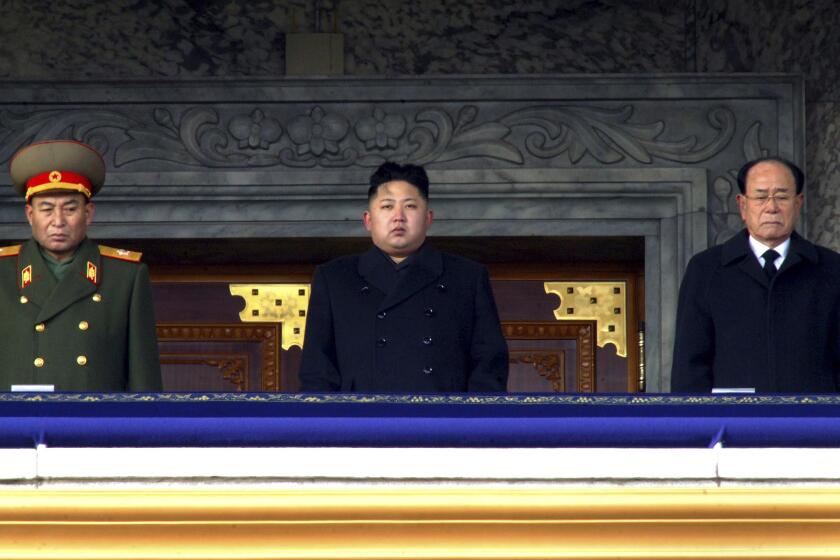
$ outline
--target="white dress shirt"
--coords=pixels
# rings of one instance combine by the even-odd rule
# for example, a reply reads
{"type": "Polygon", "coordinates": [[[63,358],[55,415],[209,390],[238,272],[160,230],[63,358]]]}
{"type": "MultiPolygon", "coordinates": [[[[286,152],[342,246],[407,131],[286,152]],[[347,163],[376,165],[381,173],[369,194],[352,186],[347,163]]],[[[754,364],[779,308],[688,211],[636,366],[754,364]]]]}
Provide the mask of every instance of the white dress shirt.
{"type": "Polygon", "coordinates": [[[772,248],[761,243],[750,235],[749,238],[749,245],[761,266],[763,268],[765,264],[765,260],[762,255],[768,250],[771,249],[775,250],[780,256],[775,261],[776,270],[780,270],[781,266],[785,259],[789,251],[790,243],[790,238],[787,238],[784,242],[777,246],[772,248]]]}

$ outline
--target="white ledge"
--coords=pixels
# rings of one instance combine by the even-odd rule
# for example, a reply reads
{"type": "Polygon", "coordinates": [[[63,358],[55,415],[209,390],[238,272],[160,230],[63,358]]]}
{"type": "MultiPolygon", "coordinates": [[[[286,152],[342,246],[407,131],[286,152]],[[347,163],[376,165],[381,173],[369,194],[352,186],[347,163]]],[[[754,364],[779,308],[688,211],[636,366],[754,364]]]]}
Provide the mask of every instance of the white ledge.
{"type": "Polygon", "coordinates": [[[572,449],[516,448],[500,449],[440,448],[53,448],[41,446],[35,450],[0,449],[0,484],[24,484],[75,481],[82,483],[110,482],[123,480],[157,482],[207,482],[252,483],[285,481],[302,482],[331,480],[349,482],[415,481],[500,482],[539,482],[593,484],[669,484],[718,485],[771,482],[840,484],[840,449],[572,449]]]}

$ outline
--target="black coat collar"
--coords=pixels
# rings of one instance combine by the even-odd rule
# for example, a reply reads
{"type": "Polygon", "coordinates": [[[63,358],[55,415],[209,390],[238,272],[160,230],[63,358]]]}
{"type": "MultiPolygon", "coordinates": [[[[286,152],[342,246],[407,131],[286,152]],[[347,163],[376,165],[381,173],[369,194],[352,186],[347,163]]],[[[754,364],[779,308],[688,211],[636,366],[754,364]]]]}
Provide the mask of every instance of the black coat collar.
{"type": "MultiPolygon", "coordinates": [[[[443,262],[442,255],[427,242],[422,245],[412,256],[411,269],[408,273],[386,297],[380,304],[379,309],[383,310],[397,305],[440,277],[443,272],[443,262]]],[[[384,292],[381,288],[387,284],[383,276],[390,273],[387,267],[392,266],[382,255],[381,251],[374,246],[366,252],[360,255],[357,269],[360,276],[367,282],[384,292]]]]}
{"type": "MultiPolygon", "coordinates": [[[[721,262],[722,266],[737,266],[747,274],[764,285],[769,285],[768,280],[758,261],[755,257],[749,244],[749,233],[745,228],[722,245],[721,262]]],[[[816,263],[820,260],[815,246],[803,238],[794,231],[791,235],[791,242],[788,253],[779,272],[779,274],[805,261],[816,263]]]]}

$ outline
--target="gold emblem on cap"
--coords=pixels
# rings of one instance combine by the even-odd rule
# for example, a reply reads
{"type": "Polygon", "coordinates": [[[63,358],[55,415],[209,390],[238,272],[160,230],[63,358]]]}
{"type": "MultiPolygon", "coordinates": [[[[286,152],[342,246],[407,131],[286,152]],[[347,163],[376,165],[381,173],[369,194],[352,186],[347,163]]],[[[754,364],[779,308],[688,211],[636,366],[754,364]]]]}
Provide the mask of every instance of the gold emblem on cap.
{"type": "Polygon", "coordinates": [[[44,358],[40,357],[37,357],[33,362],[34,366],[38,368],[44,367],[45,363],[45,362],[44,358]]]}
{"type": "Polygon", "coordinates": [[[49,174],[49,178],[50,182],[54,183],[61,182],[62,178],[62,173],[61,175],[60,171],[54,170],[49,174]]]}
{"type": "Polygon", "coordinates": [[[21,296],[20,297],[20,303],[23,304],[29,303],[27,302],[29,301],[27,297],[28,296],[23,295],[21,296]]]}
{"type": "Polygon", "coordinates": [[[44,323],[39,323],[34,326],[36,332],[41,333],[45,331],[45,327],[46,328],[44,323]]]}
{"type": "Polygon", "coordinates": [[[86,321],[82,321],[78,324],[78,328],[83,331],[88,330],[89,326],[89,323],[86,321]]]}
{"type": "Polygon", "coordinates": [[[102,301],[102,297],[101,294],[97,293],[92,295],[92,300],[95,302],[100,302],[102,301]]]}
{"type": "Polygon", "coordinates": [[[87,363],[87,357],[83,355],[79,355],[76,360],[78,365],[81,366],[85,366],[87,363]]]}

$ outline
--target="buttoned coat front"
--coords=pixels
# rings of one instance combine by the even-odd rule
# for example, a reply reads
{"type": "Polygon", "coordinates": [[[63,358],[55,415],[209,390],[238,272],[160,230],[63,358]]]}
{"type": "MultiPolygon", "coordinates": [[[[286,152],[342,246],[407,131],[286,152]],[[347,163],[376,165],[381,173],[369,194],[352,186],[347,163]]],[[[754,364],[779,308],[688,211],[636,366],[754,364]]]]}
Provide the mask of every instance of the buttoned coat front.
{"type": "Polygon", "coordinates": [[[300,376],[301,390],[324,392],[332,391],[441,393],[470,391],[487,392],[505,391],[508,372],[508,355],[486,269],[477,263],[433,249],[427,241],[415,254],[408,274],[386,295],[383,266],[390,266],[375,247],[363,254],[339,258],[317,268],[313,280],[307,320],[300,376]]]}
{"type": "Polygon", "coordinates": [[[0,390],[8,391],[13,384],[53,384],[56,391],[160,391],[161,377],[148,268],[141,263],[101,255],[99,246],[86,239],[78,248],[70,269],[59,282],[47,267],[35,241],[31,239],[17,251],[6,248],[0,254],[0,337],[0,355],[4,361],[0,373],[0,390]]]}
{"type": "Polygon", "coordinates": [[[788,254],[776,275],[769,281],[749,245],[747,232],[743,231],[725,243],[693,256],[686,270],[679,297],[672,377],[672,392],[709,392],[714,388],[753,388],[758,392],[825,393],[840,390],[840,255],[826,248],[814,245],[793,232],[788,254]]]}

